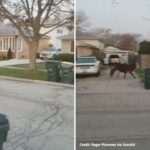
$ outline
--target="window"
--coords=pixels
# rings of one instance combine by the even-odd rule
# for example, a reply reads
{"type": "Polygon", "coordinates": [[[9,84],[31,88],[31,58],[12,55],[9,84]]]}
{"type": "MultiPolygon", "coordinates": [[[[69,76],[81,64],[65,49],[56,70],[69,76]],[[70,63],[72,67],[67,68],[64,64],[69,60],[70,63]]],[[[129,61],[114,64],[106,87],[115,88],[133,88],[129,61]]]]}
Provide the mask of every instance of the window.
{"type": "Polygon", "coordinates": [[[60,34],[64,33],[63,32],[63,30],[59,29],[57,29],[57,33],[60,34]]]}
{"type": "Polygon", "coordinates": [[[15,50],[20,51],[22,50],[22,40],[19,36],[18,38],[14,37],[1,37],[0,40],[0,51],[6,51],[10,48],[12,49],[10,50],[17,51],[15,50]]]}
{"type": "Polygon", "coordinates": [[[5,44],[6,42],[4,37],[3,44],[4,42],[3,47],[4,45],[3,50],[7,49],[6,48],[5,46],[7,45],[5,44]]]}
{"type": "Polygon", "coordinates": [[[74,41],[71,41],[71,52],[74,52],[74,41]]]}
{"type": "Polygon", "coordinates": [[[2,47],[2,38],[0,38],[0,50],[4,49],[2,47]]]}
{"type": "Polygon", "coordinates": [[[20,51],[22,50],[22,41],[20,37],[19,37],[17,41],[18,41],[17,44],[17,50],[20,51]]]}

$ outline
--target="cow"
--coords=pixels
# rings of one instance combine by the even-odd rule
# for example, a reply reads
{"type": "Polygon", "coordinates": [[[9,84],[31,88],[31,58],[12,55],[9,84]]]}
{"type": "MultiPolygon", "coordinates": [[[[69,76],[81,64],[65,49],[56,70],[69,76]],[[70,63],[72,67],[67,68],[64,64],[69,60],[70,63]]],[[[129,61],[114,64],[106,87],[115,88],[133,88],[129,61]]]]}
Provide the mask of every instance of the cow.
{"type": "Polygon", "coordinates": [[[133,72],[136,68],[136,63],[134,64],[122,64],[116,63],[118,64],[114,64],[114,65],[110,72],[110,74],[111,78],[116,71],[123,72],[124,74],[124,78],[126,78],[126,74],[129,73],[134,77],[132,78],[136,78],[134,74],[133,73],[133,72]]]}

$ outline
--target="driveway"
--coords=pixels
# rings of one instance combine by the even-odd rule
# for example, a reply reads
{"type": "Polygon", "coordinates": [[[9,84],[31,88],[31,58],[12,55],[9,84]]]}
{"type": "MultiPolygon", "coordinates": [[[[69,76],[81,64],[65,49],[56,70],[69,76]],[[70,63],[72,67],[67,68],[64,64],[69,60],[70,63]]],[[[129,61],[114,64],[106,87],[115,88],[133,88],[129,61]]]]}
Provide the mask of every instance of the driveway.
{"type": "Polygon", "coordinates": [[[74,144],[74,101],[74,91],[72,87],[63,86],[52,84],[53,85],[48,84],[28,82],[15,81],[0,79],[0,113],[6,114],[10,122],[10,130],[8,133],[8,139],[4,146],[4,150],[47,150],[51,149],[56,150],[73,150],[74,144]]]}
{"type": "Polygon", "coordinates": [[[77,150],[131,150],[148,150],[150,147],[150,111],[150,90],[145,90],[143,84],[139,78],[134,79],[128,74],[126,79],[123,78],[123,74],[120,74],[119,79],[117,74],[111,78],[109,76],[109,69],[107,69],[102,71],[102,74],[98,77],[89,77],[81,78],[77,79],[77,117],[77,150]]]}

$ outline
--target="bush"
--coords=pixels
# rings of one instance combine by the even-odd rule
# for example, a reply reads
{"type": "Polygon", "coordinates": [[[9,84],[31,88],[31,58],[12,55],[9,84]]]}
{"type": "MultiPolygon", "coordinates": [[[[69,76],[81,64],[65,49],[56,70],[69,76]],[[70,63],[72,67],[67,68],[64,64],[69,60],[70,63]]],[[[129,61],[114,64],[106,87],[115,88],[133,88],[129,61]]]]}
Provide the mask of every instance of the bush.
{"type": "Polygon", "coordinates": [[[9,48],[7,54],[7,59],[12,59],[12,53],[11,48],[9,48]]]}
{"type": "Polygon", "coordinates": [[[144,41],[140,43],[139,54],[150,54],[150,42],[148,41],[144,41]]]}
{"type": "Polygon", "coordinates": [[[105,55],[103,51],[101,50],[93,50],[91,56],[95,56],[97,59],[98,60],[102,61],[103,59],[104,57],[105,59],[105,55]]]}
{"type": "Polygon", "coordinates": [[[102,51],[100,51],[100,53],[99,60],[102,61],[105,57],[105,53],[102,51]]]}
{"type": "Polygon", "coordinates": [[[68,62],[72,62],[73,64],[74,60],[74,54],[65,53],[61,53],[63,54],[56,55],[51,59],[55,60],[59,60],[68,62]]]}

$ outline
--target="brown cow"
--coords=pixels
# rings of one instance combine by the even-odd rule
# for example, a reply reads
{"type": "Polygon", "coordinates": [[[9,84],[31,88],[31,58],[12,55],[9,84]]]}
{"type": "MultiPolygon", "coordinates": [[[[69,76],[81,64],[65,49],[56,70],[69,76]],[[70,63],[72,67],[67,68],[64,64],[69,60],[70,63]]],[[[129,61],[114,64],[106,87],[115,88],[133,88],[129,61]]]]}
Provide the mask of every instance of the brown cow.
{"type": "Polygon", "coordinates": [[[135,78],[136,78],[134,74],[133,73],[134,69],[136,69],[136,64],[114,64],[113,68],[111,70],[110,74],[111,78],[116,71],[117,71],[125,73],[124,74],[124,78],[126,78],[126,74],[129,73],[135,78]]]}

